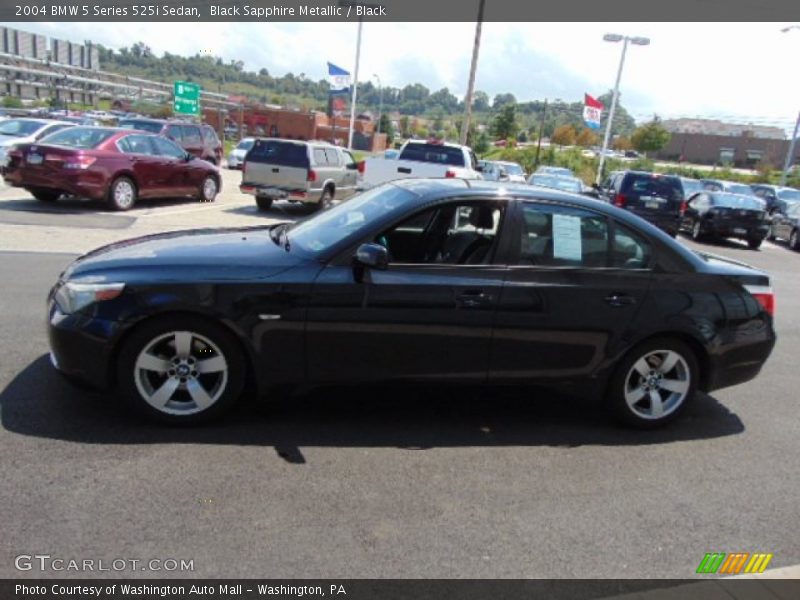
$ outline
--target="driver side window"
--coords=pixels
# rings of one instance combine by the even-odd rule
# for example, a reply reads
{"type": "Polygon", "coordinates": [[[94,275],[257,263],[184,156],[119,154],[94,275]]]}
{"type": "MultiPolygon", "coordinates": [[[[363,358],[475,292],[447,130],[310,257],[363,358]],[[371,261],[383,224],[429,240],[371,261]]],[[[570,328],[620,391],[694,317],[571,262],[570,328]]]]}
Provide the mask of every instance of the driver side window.
{"type": "Polygon", "coordinates": [[[417,214],[377,236],[375,242],[385,246],[389,252],[390,263],[409,264],[451,264],[474,265],[490,263],[495,249],[502,216],[501,205],[489,202],[451,204],[430,209],[417,214]]]}

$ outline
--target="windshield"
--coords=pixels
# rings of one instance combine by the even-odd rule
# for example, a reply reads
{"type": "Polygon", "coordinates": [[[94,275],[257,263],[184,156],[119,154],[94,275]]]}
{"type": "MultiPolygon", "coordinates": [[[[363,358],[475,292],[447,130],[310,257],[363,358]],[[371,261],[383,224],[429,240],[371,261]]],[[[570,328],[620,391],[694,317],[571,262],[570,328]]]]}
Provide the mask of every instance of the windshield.
{"type": "Polygon", "coordinates": [[[521,166],[515,163],[499,163],[501,167],[503,167],[509,175],[524,175],[524,171],[522,170],[521,166]]]}
{"type": "Polygon", "coordinates": [[[107,140],[115,133],[113,130],[97,128],[81,127],[75,127],[62,130],[44,137],[40,142],[46,144],[88,149],[95,148],[107,140]]]}
{"type": "Polygon", "coordinates": [[[792,190],[786,189],[788,190],[781,190],[777,193],[777,197],[782,200],[793,201],[800,201],[800,191],[796,190],[792,190]]]}
{"type": "Polygon", "coordinates": [[[567,168],[555,167],[540,167],[536,172],[545,174],[563,176],[571,177],[573,174],[571,170],[567,168]]]}
{"type": "Polygon", "coordinates": [[[251,139],[249,140],[243,140],[237,145],[236,149],[239,150],[244,150],[246,151],[253,147],[254,142],[255,141],[251,139]]]}
{"type": "Polygon", "coordinates": [[[731,193],[749,195],[753,195],[753,191],[749,186],[741,184],[728,184],[726,191],[731,193]]]}
{"type": "Polygon", "coordinates": [[[581,192],[581,184],[579,180],[547,175],[535,175],[532,179],[532,184],[550,188],[554,188],[571,192],[581,192]]]}
{"type": "Polygon", "coordinates": [[[120,128],[137,130],[155,133],[160,133],[163,127],[161,123],[157,122],[138,120],[122,120],[119,124],[120,128]]]}
{"type": "Polygon", "coordinates": [[[22,137],[32,135],[44,126],[44,124],[37,121],[22,119],[10,119],[0,123],[0,135],[14,136],[18,136],[22,137]]]}
{"type": "Polygon", "coordinates": [[[714,206],[726,208],[757,210],[761,210],[762,206],[760,201],[754,197],[746,195],[730,194],[720,194],[715,196],[714,197],[714,206]]]}
{"type": "Polygon", "coordinates": [[[367,191],[312,218],[302,222],[288,231],[288,243],[290,248],[296,247],[313,254],[319,254],[339,242],[358,235],[362,228],[387,216],[415,197],[414,193],[391,184],[385,184],[367,191]]]}

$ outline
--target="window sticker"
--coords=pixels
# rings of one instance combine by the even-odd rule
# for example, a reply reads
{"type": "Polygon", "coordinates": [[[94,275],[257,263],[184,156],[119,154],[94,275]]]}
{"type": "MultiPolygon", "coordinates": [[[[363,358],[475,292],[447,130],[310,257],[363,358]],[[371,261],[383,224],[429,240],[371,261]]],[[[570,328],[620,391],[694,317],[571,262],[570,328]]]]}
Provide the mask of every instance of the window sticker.
{"type": "Polygon", "coordinates": [[[578,261],[582,260],[581,217],[559,214],[553,214],[553,256],[557,259],[561,259],[578,261]]]}

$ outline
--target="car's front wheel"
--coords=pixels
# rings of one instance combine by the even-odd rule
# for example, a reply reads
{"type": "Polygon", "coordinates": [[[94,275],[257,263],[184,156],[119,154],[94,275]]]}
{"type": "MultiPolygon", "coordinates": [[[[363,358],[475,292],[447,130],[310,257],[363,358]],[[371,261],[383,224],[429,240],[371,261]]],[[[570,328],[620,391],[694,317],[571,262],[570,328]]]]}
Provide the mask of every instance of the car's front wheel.
{"type": "Polygon", "coordinates": [[[242,393],[245,379],[244,355],[232,334],[216,323],[198,318],[179,316],[167,319],[159,319],[146,323],[134,331],[121,349],[117,366],[117,379],[120,390],[133,408],[149,417],[176,424],[205,421],[218,417],[233,405],[242,393]]]}
{"type": "Polygon", "coordinates": [[[676,418],[691,401],[695,393],[699,376],[698,363],[693,351],[682,341],[666,338],[659,338],[641,344],[632,350],[623,358],[609,384],[606,400],[618,419],[628,425],[639,428],[650,429],[666,424],[676,418]]]}

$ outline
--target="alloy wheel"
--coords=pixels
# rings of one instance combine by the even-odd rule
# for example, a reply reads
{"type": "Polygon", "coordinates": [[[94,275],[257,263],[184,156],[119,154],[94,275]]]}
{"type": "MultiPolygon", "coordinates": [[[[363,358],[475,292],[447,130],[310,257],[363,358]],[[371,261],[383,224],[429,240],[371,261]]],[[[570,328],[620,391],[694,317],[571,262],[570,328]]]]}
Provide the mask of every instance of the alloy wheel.
{"type": "Polygon", "coordinates": [[[228,382],[229,365],[221,349],[207,337],[192,331],[172,331],[157,337],[148,342],[138,355],[134,365],[134,381],[139,394],[151,407],[164,414],[185,416],[203,412],[215,404],[224,393],[228,382]]]}
{"type": "Polygon", "coordinates": [[[624,383],[624,397],[629,410],[642,419],[651,420],[660,420],[676,411],[684,402],[691,388],[691,372],[685,357],[673,350],[654,350],[648,352],[637,360],[627,373],[624,383]]]}
{"type": "Polygon", "coordinates": [[[203,200],[207,202],[212,202],[215,198],[217,194],[217,187],[216,183],[212,177],[207,177],[205,181],[204,181],[202,193],[203,195],[203,200]]]}
{"type": "Polygon", "coordinates": [[[119,181],[118,181],[114,188],[113,194],[114,202],[119,208],[124,210],[131,207],[133,204],[135,195],[135,191],[132,183],[124,179],[119,181]]]}

